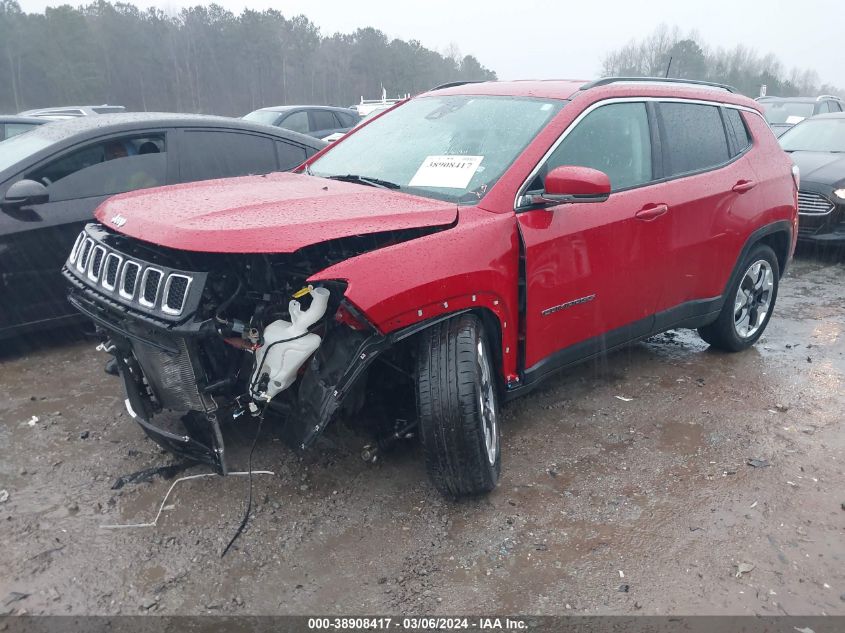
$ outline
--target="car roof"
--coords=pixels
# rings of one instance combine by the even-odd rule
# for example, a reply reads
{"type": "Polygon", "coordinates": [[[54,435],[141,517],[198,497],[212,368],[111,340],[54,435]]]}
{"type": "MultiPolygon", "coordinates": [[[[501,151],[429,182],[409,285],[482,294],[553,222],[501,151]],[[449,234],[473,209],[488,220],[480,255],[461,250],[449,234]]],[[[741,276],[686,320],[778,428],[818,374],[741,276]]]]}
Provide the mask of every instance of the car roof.
{"type": "Polygon", "coordinates": [[[258,109],[262,111],[285,112],[298,109],[316,109],[336,111],[340,111],[350,113],[355,113],[351,108],[337,106],[311,105],[282,105],[280,106],[270,106],[258,109]]]}
{"type": "Polygon", "coordinates": [[[662,80],[658,78],[618,78],[592,82],[585,80],[540,80],[494,81],[458,84],[432,90],[423,94],[532,97],[537,98],[569,100],[583,95],[592,97],[596,100],[617,97],[685,98],[720,102],[728,104],[739,105],[760,111],[760,105],[752,99],[733,92],[716,84],[698,84],[681,80],[662,80]]]}
{"type": "Polygon", "coordinates": [[[842,100],[838,98],[830,96],[812,97],[779,97],[771,96],[773,97],[766,96],[756,99],[760,102],[785,102],[808,103],[815,103],[824,100],[842,100]]]}
{"type": "Polygon", "coordinates": [[[55,143],[74,137],[86,137],[124,131],[132,131],[141,128],[191,127],[237,129],[247,131],[253,131],[283,139],[292,140],[300,144],[316,149],[321,149],[326,143],[312,137],[284,129],[229,117],[173,113],[121,113],[105,114],[89,117],[81,117],[49,122],[28,133],[42,136],[55,143]]]}
{"type": "Polygon", "coordinates": [[[816,115],[806,120],[831,119],[845,119],[845,112],[836,112],[834,113],[827,113],[816,115]]]}
{"type": "Polygon", "coordinates": [[[43,125],[49,123],[49,120],[39,117],[32,117],[16,115],[0,115],[0,123],[27,123],[37,125],[43,125]]]}

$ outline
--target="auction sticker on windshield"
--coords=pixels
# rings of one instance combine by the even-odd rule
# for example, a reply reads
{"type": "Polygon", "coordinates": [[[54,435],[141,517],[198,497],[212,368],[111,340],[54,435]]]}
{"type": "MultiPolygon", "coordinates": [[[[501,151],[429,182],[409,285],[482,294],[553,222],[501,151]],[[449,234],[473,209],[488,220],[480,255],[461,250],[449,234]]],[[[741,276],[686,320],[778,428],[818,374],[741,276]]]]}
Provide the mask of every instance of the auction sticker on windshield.
{"type": "Polygon", "coordinates": [[[482,162],[483,156],[441,155],[437,156],[427,156],[409,183],[409,186],[450,188],[465,189],[482,162]]]}

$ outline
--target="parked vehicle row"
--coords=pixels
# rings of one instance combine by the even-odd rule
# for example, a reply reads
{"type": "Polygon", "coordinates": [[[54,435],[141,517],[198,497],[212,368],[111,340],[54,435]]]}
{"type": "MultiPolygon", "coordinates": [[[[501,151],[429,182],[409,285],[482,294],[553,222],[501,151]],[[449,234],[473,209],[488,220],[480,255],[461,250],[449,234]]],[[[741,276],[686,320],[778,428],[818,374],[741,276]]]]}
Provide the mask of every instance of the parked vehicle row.
{"type": "Polygon", "coordinates": [[[308,158],[295,172],[191,183],[137,191],[108,198],[78,236],[64,267],[72,304],[95,322],[122,375],[128,412],[150,437],[167,449],[207,462],[225,475],[228,468],[222,426],[251,417],[282,417],[282,438],[292,447],[304,451],[338,415],[367,424],[384,445],[415,432],[421,437],[428,473],[437,488],[447,495],[479,494],[495,488],[501,468],[500,404],[529,391],[555,371],[670,328],[695,328],[712,346],[735,352],[755,344],[766,328],[798,236],[798,171],[780,148],[757,103],[720,85],[678,80],[609,78],[590,83],[570,81],[484,82],[439,88],[398,105],[308,158]],[[181,413],[185,429],[163,413],[181,413]]]}
{"type": "Polygon", "coordinates": [[[780,136],[794,125],[806,119],[820,114],[835,113],[845,111],[845,105],[840,97],[829,95],[821,95],[817,97],[778,97],[770,96],[757,98],[757,102],[762,105],[765,116],[776,136],[780,136]]]}

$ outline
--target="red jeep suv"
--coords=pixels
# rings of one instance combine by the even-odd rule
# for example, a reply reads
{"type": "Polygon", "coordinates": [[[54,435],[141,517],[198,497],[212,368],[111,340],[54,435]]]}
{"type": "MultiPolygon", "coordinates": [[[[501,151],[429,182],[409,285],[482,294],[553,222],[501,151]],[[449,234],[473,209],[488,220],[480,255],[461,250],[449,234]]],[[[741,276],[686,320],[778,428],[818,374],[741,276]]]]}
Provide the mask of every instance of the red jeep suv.
{"type": "Polygon", "coordinates": [[[295,449],[306,449],[336,416],[372,429],[382,448],[398,438],[420,435],[431,480],[445,495],[469,495],[493,490],[500,474],[500,406],[557,370],[671,328],[696,328],[710,345],[729,351],[742,351],[760,338],[771,316],[781,278],[793,252],[797,233],[797,174],[753,101],[721,85],[662,79],[607,78],[597,81],[527,81],[450,84],[400,103],[309,159],[297,172],[192,183],[119,195],[105,202],[77,240],[63,271],[72,284],[69,300],[98,324],[106,350],[115,356],[125,388],[127,410],[150,437],[162,445],[227,472],[223,430],[251,418],[280,420],[280,435],[295,449]]]}

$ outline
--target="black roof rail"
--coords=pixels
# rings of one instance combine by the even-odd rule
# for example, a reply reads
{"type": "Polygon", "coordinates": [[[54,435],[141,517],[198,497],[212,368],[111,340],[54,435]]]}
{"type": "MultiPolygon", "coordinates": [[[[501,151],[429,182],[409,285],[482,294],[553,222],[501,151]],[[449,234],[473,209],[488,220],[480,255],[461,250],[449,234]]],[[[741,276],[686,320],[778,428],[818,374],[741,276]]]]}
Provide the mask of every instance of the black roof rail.
{"type": "Polygon", "coordinates": [[[648,77],[605,77],[581,86],[581,90],[588,90],[596,87],[623,82],[638,82],[661,83],[698,85],[722,89],[732,93],[736,92],[734,88],[728,85],[719,83],[688,79],[678,78],[648,77]]]}
{"type": "Polygon", "coordinates": [[[468,84],[481,83],[485,80],[464,80],[458,81],[448,82],[437,86],[429,90],[436,90],[448,88],[455,87],[468,84]]]}

